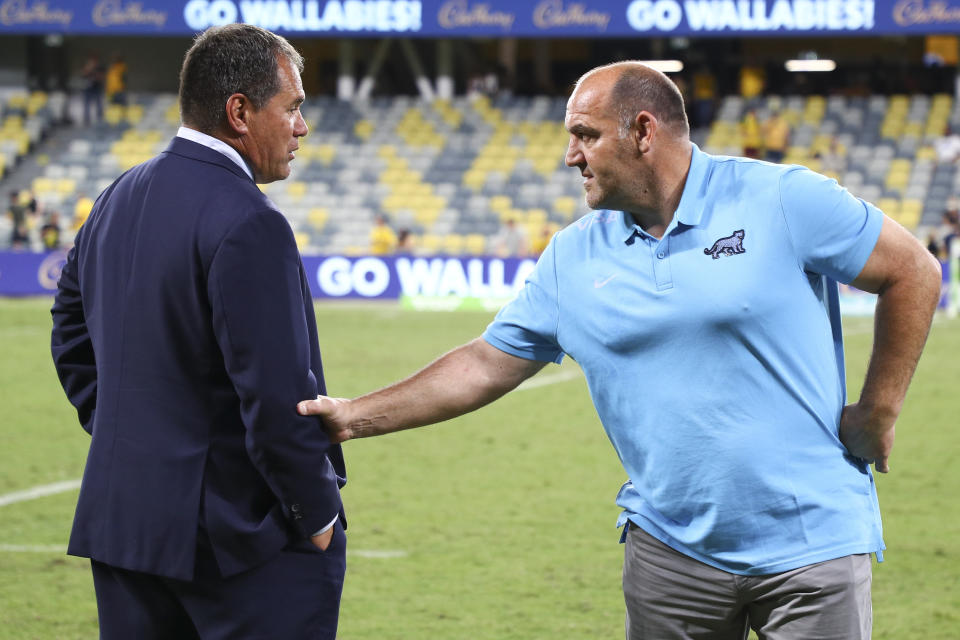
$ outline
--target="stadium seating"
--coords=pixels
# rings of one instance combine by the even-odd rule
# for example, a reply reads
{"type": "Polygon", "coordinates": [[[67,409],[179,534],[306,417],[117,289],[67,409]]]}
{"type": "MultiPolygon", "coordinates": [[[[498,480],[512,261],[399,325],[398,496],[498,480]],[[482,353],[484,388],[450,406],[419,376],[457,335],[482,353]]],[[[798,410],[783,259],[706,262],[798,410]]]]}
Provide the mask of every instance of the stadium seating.
{"type": "MultiPolygon", "coordinates": [[[[562,126],[566,101],[555,97],[503,97],[424,102],[404,96],[349,103],[327,97],[309,98],[303,111],[312,133],[303,139],[288,180],[261,187],[289,218],[302,251],[359,255],[368,250],[370,228],[376,215],[385,214],[393,228],[409,230],[415,253],[479,254],[489,250],[489,240],[507,220],[514,220],[533,239],[555,231],[585,213],[580,175],[562,164],[567,137],[562,126]]],[[[803,164],[834,178],[911,229],[937,224],[949,196],[960,191],[960,173],[954,164],[938,164],[932,143],[950,128],[960,130],[960,108],[949,95],[875,96],[767,96],[756,111],[761,121],[773,110],[781,111],[793,129],[785,162],[803,164]]],[[[46,95],[0,90],[0,176],[6,171],[2,190],[29,188],[46,208],[59,209],[67,227],[76,202],[84,196],[95,196],[123,171],[161,151],[175,132],[179,118],[175,94],[131,94],[128,108],[108,107],[103,122],[92,127],[57,126],[54,114],[64,110],[46,95]]],[[[724,97],[710,130],[694,131],[694,140],[710,153],[740,155],[739,125],[747,106],[741,97],[724,97]]]]}
{"type": "MultiPolygon", "coordinates": [[[[937,224],[951,194],[960,193],[960,172],[955,164],[937,164],[933,143],[950,129],[960,129],[960,107],[949,94],[853,97],[837,96],[770,96],[762,103],[757,115],[761,121],[774,109],[780,109],[792,126],[791,145],[784,162],[801,164],[835,178],[853,193],[876,204],[893,218],[912,230],[937,224]]],[[[732,97],[724,99],[704,145],[706,151],[736,155],[740,152],[739,123],[747,107],[741,98],[732,97]]]]}

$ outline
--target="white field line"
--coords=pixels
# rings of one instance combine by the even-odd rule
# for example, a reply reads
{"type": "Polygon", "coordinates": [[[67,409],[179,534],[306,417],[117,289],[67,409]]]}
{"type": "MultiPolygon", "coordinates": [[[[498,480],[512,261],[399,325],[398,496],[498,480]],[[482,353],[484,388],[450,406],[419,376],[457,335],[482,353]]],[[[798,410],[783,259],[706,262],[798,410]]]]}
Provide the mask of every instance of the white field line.
{"type": "Polygon", "coordinates": [[[27,501],[80,488],[81,481],[77,479],[36,486],[26,490],[0,495],[0,507],[19,502],[27,501]]]}
{"type": "Polygon", "coordinates": [[[401,550],[365,550],[361,549],[357,550],[347,549],[347,556],[352,556],[371,559],[389,559],[406,557],[408,552],[401,550]]]}
{"type": "Polygon", "coordinates": [[[66,554],[66,546],[60,545],[29,545],[7,544],[0,544],[0,552],[17,553],[51,553],[66,554]]]}
{"type": "Polygon", "coordinates": [[[7,338],[12,338],[24,336],[42,335],[46,335],[50,333],[52,327],[38,325],[36,326],[21,326],[0,328],[0,336],[7,338]]]}
{"type": "MultiPolygon", "coordinates": [[[[0,543],[0,553],[48,553],[65,554],[67,549],[62,545],[34,545],[4,544],[0,543]]],[[[348,550],[346,555],[351,556],[372,559],[390,559],[406,557],[408,552],[401,550],[348,550]]]]}

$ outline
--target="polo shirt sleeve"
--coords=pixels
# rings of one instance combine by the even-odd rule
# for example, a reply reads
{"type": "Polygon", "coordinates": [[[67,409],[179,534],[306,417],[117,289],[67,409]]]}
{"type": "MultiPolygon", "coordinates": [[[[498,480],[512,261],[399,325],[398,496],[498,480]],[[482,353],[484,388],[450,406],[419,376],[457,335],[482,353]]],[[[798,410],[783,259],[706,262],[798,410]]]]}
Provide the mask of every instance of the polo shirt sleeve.
{"type": "Polygon", "coordinates": [[[801,267],[807,271],[825,275],[839,282],[848,283],[855,279],[862,270],[878,239],[883,219],[883,213],[873,205],[855,197],[834,180],[801,167],[792,167],[780,176],[780,191],[781,207],[787,228],[801,267]]]}
{"type": "Polygon", "coordinates": [[[553,238],[542,254],[535,268],[514,300],[503,307],[482,335],[489,344],[506,353],[530,360],[560,363],[564,355],[557,342],[558,304],[556,268],[556,238],[553,238]]]}

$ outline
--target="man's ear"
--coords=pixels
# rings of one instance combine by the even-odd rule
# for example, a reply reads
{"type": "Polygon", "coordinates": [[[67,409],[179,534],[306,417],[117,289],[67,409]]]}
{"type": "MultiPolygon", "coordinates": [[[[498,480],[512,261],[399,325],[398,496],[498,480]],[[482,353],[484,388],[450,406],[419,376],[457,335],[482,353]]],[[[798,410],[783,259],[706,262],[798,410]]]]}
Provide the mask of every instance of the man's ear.
{"type": "Polygon", "coordinates": [[[642,154],[648,153],[653,143],[653,139],[659,126],[658,121],[654,115],[646,111],[640,111],[635,118],[633,134],[635,143],[639,153],[642,154]]]}
{"type": "Polygon", "coordinates": [[[248,120],[250,115],[253,110],[253,106],[248,97],[241,93],[234,93],[227,99],[225,107],[226,111],[226,121],[229,129],[234,133],[238,135],[244,135],[248,133],[248,120]]]}

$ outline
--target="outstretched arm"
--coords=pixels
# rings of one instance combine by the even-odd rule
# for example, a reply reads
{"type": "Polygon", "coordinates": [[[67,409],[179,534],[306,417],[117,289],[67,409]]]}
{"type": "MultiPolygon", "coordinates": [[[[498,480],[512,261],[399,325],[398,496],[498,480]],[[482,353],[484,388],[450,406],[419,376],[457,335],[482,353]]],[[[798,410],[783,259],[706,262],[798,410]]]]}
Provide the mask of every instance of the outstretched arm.
{"type": "Polygon", "coordinates": [[[889,218],[885,218],[877,244],[862,271],[852,284],[857,288],[879,294],[875,315],[874,342],[867,373],[859,401],[844,408],[840,426],[840,438],[852,454],[873,463],[879,472],[889,472],[888,459],[893,446],[896,420],[901,410],[907,389],[925,343],[940,294],[941,276],[939,263],[909,232],[889,218]]]}
{"type": "Polygon", "coordinates": [[[517,357],[499,350],[480,338],[476,339],[449,352],[409,378],[382,389],[351,400],[321,396],[298,404],[298,411],[304,415],[317,415],[321,417],[333,441],[341,442],[349,439],[379,435],[447,420],[477,409],[499,398],[541,369],[546,363],[517,357]]]}

